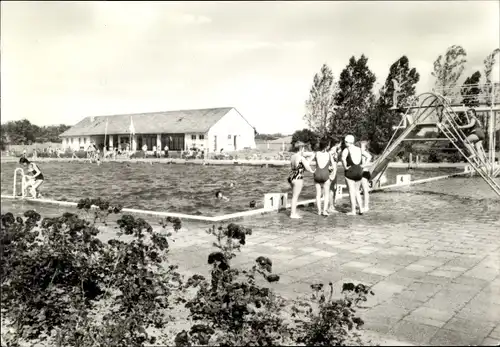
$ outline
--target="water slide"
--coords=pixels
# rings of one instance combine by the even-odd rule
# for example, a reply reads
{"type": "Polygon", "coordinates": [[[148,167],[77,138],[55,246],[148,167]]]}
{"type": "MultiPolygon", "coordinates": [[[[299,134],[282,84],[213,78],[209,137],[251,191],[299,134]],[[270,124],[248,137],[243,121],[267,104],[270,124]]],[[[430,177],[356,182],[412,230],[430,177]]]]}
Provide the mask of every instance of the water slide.
{"type": "Polygon", "coordinates": [[[423,139],[416,136],[423,128],[437,126],[441,133],[445,136],[442,140],[450,141],[472,167],[500,197],[500,186],[494,179],[494,163],[490,162],[484,152],[480,153],[476,149],[468,140],[464,133],[457,123],[458,117],[445,97],[432,93],[424,93],[419,96],[421,103],[416,107],[409,107],[403,117],[399,125],[394,129],[396,130],[383,153],[373,164],[370,169],[372,180],[372,186],[375,187],[383,174],[388,165],[401,150],[405,140],[441,140],[439,139],[423,139]],[[470,147],[474,153],[467,153],[464,149],[465,146],[470,147]]]}
{"type": "Polygon", "coordinates": [[[380,157],[374,162],[370,168],[371,177],[373,186],[376,184],[388,166],[390,162],[394,160],[395,156],[402,150],[404,144],[404,140],[408,138],[416,138],[417,134],[424,128],[429,127],[429,124],[419,124],[413,123],[408,126],[386,149],[380,157]]]}

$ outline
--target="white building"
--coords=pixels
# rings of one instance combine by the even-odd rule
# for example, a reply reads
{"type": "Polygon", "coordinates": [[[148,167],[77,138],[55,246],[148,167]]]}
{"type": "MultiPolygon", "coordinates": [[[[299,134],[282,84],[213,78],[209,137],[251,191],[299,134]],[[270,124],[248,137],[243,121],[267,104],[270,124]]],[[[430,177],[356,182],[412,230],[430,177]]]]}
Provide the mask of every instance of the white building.
{"type": "Polygon", "coordinates": [[[92,143],[96,144],[99,149],[105,146],[109,149],[116,147],[124,149],[131,143],[132,150],[140,150],[145,143],[150,151],[155,146],[162,149],[167,145],[172,151],[196,148],[210,152],[219,152],[223,148],[225,152],[241,150],[247,148],[255,148],[255,130],[241,114],[234,107],[222,108],[173,111],[150,113],[87,117],[60,135],[63,140],[62,144],[63,148],[80,149],[85,149],[92,143]]]}

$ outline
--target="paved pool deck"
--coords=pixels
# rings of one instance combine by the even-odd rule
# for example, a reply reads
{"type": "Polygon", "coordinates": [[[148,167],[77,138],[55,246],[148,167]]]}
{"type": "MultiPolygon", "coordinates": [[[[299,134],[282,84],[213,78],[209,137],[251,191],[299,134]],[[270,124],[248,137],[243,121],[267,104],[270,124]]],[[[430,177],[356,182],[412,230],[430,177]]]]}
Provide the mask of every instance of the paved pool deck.
{"type": "MultiPolygon", "coordinates": [[[[338,207],[341,212],[325,217],[315,215],[315,207],[302,208],[303,219],[291,220],[286,212],[252,217],[236,222],[253,229],[253,233],[232,264],[239,266],[250,266],[258,256],[269,256],[273,261],[273,271],[281,276],[280,282],[268,285],[287,298],[309,294],[312,282],[334,283],[336,294],[340,294],[342,283],[351,281],[371,285],[375,295],[366,302],[366,308],[359,311],[366,323],[364,328],[374,341],[384,345],[500,345],[500,201],[477,180],[472,186],[469,179],[455,179],[452,186],[434,182],[414,188],[405,188],[371,195],[372,209],[364,216],[348,216],[343,213],[349,209],[344,200],[338,207]]],[[[212,246],[213,239],[204,231],[211,225],[194,222],[184,222],[182,230],[176,234],[169,257],[187,275],[196,273],[208,275],[207,255],[214,250],[212,246]]],[[[2,200],[2,211],[20,211],[21,202],[2,200]]],[[[49,214],[61,212],[57,206],[37,207],[37,211],[49,214]]]]}
{"type": "MultiPolygon", "coordinates": [[[[417,345],[500,345],[500,202],[492,199],[475,200],[467,196],[458,197],[436,193],[432,199],[425,193],[407,195],[403,190],[390,193],[372,194],[372,209],[367,215],[351,217],[340,213],[325,218],[314,214],[315,208],[311,207],[302,210],[303,220],[291,220],[285,213],[255,217],[240,223],[253,228],[253,234],[236,259],[237,264],[249,266],[258,255],[270,256],[274,263],[273,270],[281,276],[280,282],[271,286],[287,298],[310,293],[310,283],[332,281],[338,294],[343,283],[349,281],[371,285],[375,294],[366,304],[367,308],[361,311],[366,322],[365,329],[377,333],[383,344],[395,345],[400,342],[417,345]],[[395,195],[399,195],[398,204],[387,210],[395,195]]],[[[176,241],[172,255],[189,273],[208,273],[205,256],[211,249],[211,240],[201,228],[193,228],[183,235],[183,241],[176,241]]],[[[339,209],[347,210],[345,205],[339,209]]]]}

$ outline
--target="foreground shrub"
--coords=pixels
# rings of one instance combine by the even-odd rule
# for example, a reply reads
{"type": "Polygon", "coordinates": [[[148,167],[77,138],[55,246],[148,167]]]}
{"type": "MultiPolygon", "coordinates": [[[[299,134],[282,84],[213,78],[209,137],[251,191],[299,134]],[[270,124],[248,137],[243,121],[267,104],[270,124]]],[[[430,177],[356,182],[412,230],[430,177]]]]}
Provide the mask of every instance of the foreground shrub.
{"type": "MultiPolygon", "coordinates": [[[[207,232],[214,237],[216,250],[208,255],[207,263],[211,268],[210,279],[194,274],[184,284],[175,265],[168,263],[169,239],[172,231],[157,233],[144,219],[122,214],[116,221],[117,237],[105,242],[96,223],[106,223],[109,215],[121,213],[121,207],[100,199],[82,199],[78,204],[79,214],[65,213],[59,217],[42,219],[36,211],[27,211],[22,218],[9,213],[1,216],[0,246],[2,254],[0,271],[2,310],[2,346],[34,345],[40,343],[49,346],[143,346],[152,344],[165,345],[159,338],[169,327],[174,310],[184,307],[194,324],[174,336],[167,336],[168,345],[186,346],[194,345],[355,345],[363,342],[356,332],[364,323],[356,314],[356,308],[371,293],[366,286],[344,283],[342,299],[334,299],[332,283],[325,292],[322,284],[312,284],[313,293],[310,299],[286,300],[269,288],[270,284],[279,281],[280,277],[273,273],[273,261],[266,257],[257,257],[249,269],[236,269],[231,263],[252,234],[252,230],[233,223],[224,227],[210,228],[207,232]]],[[[163,229],[171,227],[173,232],[181,229],[181,221],[177,218],[165,218],[159,222],[163,229]]]]}
{"type": "MultiPolygon", "coordinates": [[[[106,243],[97,238],[99,231],[95,225],[96,218],[90,221],[72,213],[64,213],[61,217],[41,219],[40,215],[34,211],[26,211],[23,218],[8,213],[1,216],[1,290],[3,327],[9,329],[9,333],[2,331],[2,345],[15,346],[21,341],[43,341],[54,346],[94,346],[99,345],[122,346],[133,346],[156,342],[145,330],[151,327],[163,328],[170,319],[167,311],[175,302],[172,293],[182,283],[174,265],[165,265],[168,248],[167,237],[153,231],[152,227],[142,219],[126,215],[120,217],[117,222],[119,230],[118,235],[128,240],[111,239],[106,243]]],[[[121,208],[99,199],[91,200],[86,199],[79,202],[78,208],[89,212],[92,206],[98,205],[99,216],[120,212],[121,208]]],[[[180,229],[180,221],[174,219],[171,224],[176,225],[175,230],[180,229]]]]}
{"type": "Polygon", "coordinates": [[[193,275],[184,286],[198,288],[196,296],[185,305],[190,311],[190,317],[197,323],[188,331],[184,330],[177,334],[175,341],[176,346],[207,345],[236,346],[241,345],[275,346],[280,345],[358,345],[362,342],[356,331],[363,325],[363,321],[355,315],[358,304],[367,300],[365,296],[371,293],[368,288],[361,284],[346,283],[343,288],[344,298],[333,300],[333,285],[327,298],[326,293],[319,293],[323,287],[322,283],[312,285],[313,292],[311,300],[287,300],[275,294],[273,290],[264,286],[265,282],[258,283],[258,279],[262,278],[269,283],[280,281],[279,276],[272,273],[272,260],[266,257],[258,257],[250,270],[239,270],[231,267],[231,261],[246,242],[246,236],[251,234],[251,230],[232,223],[226,227],[212,228],[206,231],[216,239],[213,245],[219,250],[208,255],[208,264],[212,267],[209,281],[199,275],[193,275]]]}

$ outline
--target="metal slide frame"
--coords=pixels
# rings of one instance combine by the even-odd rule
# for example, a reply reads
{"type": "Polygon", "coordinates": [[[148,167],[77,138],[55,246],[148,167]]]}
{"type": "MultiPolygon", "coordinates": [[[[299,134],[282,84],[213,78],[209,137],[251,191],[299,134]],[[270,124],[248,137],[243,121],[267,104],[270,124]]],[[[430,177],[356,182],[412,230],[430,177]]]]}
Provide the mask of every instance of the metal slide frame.
{"type": "Polygon", "coordinates": [[[439,128],[446,137],[455,147],[471,166],[485,181],[496,194],[500,197],[500,186],[493,178],[500,171],[491,160],[491,158],[487,158],[484,152],[478,153],[475,147],[470,143],[462,130],[458,128],[457,121],[458,117],[445,97],[433,92],[427,92],[419,95],[418,100],[422,100],[417,108],[412,107],[407,109],[401,121],[381,156],[375,161],[370,170],[372,177],[372,186],[375,187],[392,159],[400,150],[404,141],[416,141],[417,139],[407,137],[412,134],[424,127],[433,125],[439,128]],[[440,122],[422,124],[427,118],[438,107],[442,107],[442,114],[438,115],[440,122]],[[474,150],[472,157],[464,151],[462,144],[469,144],[474,150]],[[408,125],[406,121],[411,109],[416,110],[413,121],[408,125]],[[404,129],[402,133],[396,137],[399,129],[404,129]]]}

